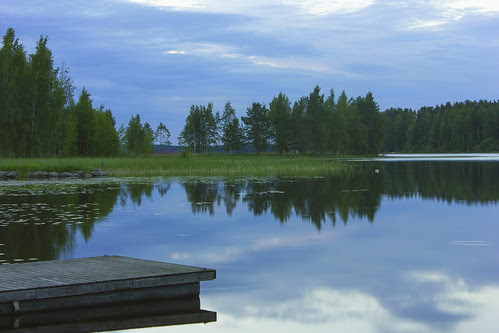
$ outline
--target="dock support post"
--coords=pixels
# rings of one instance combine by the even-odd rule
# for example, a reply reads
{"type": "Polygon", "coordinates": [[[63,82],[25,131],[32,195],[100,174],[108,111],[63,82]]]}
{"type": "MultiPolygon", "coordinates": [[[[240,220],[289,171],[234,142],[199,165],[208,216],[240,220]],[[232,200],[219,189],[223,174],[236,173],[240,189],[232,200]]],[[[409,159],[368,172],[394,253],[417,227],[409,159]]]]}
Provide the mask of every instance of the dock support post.
{"type": "Polygon", "coordinates": [[[20,310],[19,301],[13,301],[14,312],[19,312],[20,310]]]}

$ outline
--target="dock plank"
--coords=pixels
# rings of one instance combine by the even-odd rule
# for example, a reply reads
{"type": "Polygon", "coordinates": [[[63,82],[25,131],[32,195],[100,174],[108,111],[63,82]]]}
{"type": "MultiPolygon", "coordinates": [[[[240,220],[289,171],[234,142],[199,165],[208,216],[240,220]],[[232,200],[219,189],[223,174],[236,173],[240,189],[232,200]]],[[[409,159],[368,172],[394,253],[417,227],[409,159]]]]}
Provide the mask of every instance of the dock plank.
{"type": "Polygon", "coordinates": [[[28,263],[5,265],[0,265],[0,302],[6,302],[23,300],[51,298],[130,289],[154,287],[198,282],[212,280],[217,276],[215,270],[204,268],[167,263],[131,258],[116,256],[99,257],[28,263]]]}

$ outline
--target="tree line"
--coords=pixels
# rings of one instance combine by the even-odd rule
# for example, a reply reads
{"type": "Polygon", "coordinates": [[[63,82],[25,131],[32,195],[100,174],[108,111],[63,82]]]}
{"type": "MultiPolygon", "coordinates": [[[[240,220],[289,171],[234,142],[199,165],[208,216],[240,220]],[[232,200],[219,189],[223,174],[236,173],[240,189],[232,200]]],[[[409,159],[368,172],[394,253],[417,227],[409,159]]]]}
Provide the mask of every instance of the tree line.
{"type": "Polygon", "coordinates": [[[89,92],[84,88],[76,102],[73,97],[74,89],[66,67],[54,68],[52,52],[47,46],[47,37],[41,37],[37,43],[35,53],[28,55],[23,46],[16,37],[13,29],[9,28],[3,38],[3,45],[0,51],[0,157],[36,157],[59,156],[106,156],[116,154],[119,148],[119,142],[112,113],[102,105],[98,108],[93,107],[89,92]]]}
{"type": "Polygon", "coordinates": [[[207,107],[201,106],[192,106],[184,128],[179,137],[179,143],[197,152],[206,152],[214,145],[223,144],[225,152],[234,152],[240,150],[244,144],[250,144],[256,152],[271,150],[281,153],[288,151],[364,155],[373,155],[383,152],[499,152],[499,103],[495,101],[471,101],[448,103],[433,107],[425,106],[416,111],[411,109],[391,108],[381,112],[371,93],[367,93],[365,97],[348,98],[344,90],[336,101],[333,89],[327,98],[320,92],[320,87],[316,86],[310,94],[301,98],[291,106],[289,98],[281,92],[269,102],[269,107],[261,103],[253,103],[239,121],[229,101],[226,105],[221,117],[219,112],[213,113],[213,106],[210,102],[207,107]]]}
{"type": "MultiPolygon", "coordinates": [[[[254,102],[239,119],[229,100],[222,113],[214,111],[213,104],[192,106],[178,139],[180,145],[195,152],[204,153],[222,145],[226,153],[238,152],[247,144],[257,153],[271,150],[279,152],[296,152],[373,155],[383,152],[462,152],[499,150],[499,104],[494,101],[467,102],[428,107],[423,107],[418,110],[394,108],[381,112],[371,92],[363,96],[348,98],[344,90],[337,99],[333,90],[326,96],[318,85],[309,94],[292,103],[282,91],[268,104],[254,102]]],[[[10,27],[5,34],[0,52],[0,157],[107,156],[122,154],[139,155],[152,153],[154,141],[164,148],[171,145],[169,129],[161,122],[154,131],[148,122],[142,123],[139,114],[132,116],[127,126],[121,125],[118,129],[111,111],[102,105],[97,108],[93,106],[90,93],[84,88],[75,102],[74,87],[65,66],[54,68],[52,53],[47,46],[47,37],[41,36],[37,43],[35,53],[28,55],[23,46],[16,38],[14,30],[10,27]]]]}
{"type": "Polygon", "coordinates": [[[218,112],[214,113],[212,103],[205,106],[192,106],[186,120],[185,126],[178,139],[180,144],[189,148],[196,152],[207,152],[210,147],[220,142],[226,152],[236,152],[245,144],[251,144],[257,153],[272,149],[280,153],[291,151],[299,152],[373,155],[380,151],[384,140],[383,119],[379,111],[379,107],[370,92],[364,97],[348,98],[344,90],[336,100],[334,90],[330,90],[329,96],[322,95],[320,87],[316,86],[310,94],[301,98],[292,105],[289,99],[282,91],[268,105],[255,102],[247,109],[246,113],[239,122],[229,100],[225,105],[222,115],[218,112]]]}
{"type": "Polygon", "coordinates": [[[471,101],[467,101],[452,104],[448,103],[433,107],[422,107],[417,112],[410,109],[391,108],[382,113],[385,123],[386,140],[384,146],[384,151],[427,152],[484,152],[499,151],[499,103],[495,101],[471,101]]]}
{"type": "Polygon", "coordinates": [[[141,124],[139,115],[132,117],[127,127],[121,126],[117,131],[116,123],[111,111],[102,105],[97,108],[93,106],[90,94],[84,87],[76,102],[74,98],[74,87],[65,66],[55,67],[51,50],[47,47],[48,37],[41,36],[36,45],[35,53],[29,55],[16,37],[13,29],[9,28],[3,38],[3,43],[0,52],[0,157],[48,157],[57,156],[61,157],[84,156],[114,156],[122,153],[135,154],[146,154],[151,152],[154,140],[163,145],[169,145],[170,132],[162,122],[154,132],[148,123],[141,124]]]}

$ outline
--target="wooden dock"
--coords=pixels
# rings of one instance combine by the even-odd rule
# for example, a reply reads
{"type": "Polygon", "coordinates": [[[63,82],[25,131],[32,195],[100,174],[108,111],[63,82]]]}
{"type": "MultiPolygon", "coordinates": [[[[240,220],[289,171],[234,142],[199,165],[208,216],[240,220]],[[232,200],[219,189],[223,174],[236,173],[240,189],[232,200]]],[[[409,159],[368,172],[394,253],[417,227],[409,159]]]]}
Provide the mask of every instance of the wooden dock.
{"type": "MultiPolygon", "coordinates": [[[[72,329],[83,333],[84,329],[75,329],[81,326],[81,322],[74,323],[70,318],[97,318],[96,311],[101,314],[119,314],[128,313],[127,321],[132,323],[143,322],[147,316],[152,317],[154,322],[166,323],[171,321],[181,323],[180,317],[190,322],[198,320],[205,322],[216,321],[216,313],[201,310],[199,301],[200,281],[214,280],[216,276],[215,270],[203,268],[144,260],[115,256],[100,257],[4,265],[0,265],[0,329],[16,329],[33,327],[34,323],[40,327],[40,320],[35,318],[57,318],[57,325],[80,325],[72,329]],[[139,321],[131,319],[138,310],[139,321]],[[151,308],[162,309],[160,313],[155,313],[151,308]],[[150,302],[157,302],[154,307],[150,302]],[[62,318],[68,318],[61,323],[62,318]],[[84,316],[89,313],[93,315],[84,316]]],[[[104,317],[99,323],[107,322],[104,317]]],[[[92,331],[98,331],[96,324],[92,331]]],[[[114,317],[110,316],[111,323],[114,317]]]]}

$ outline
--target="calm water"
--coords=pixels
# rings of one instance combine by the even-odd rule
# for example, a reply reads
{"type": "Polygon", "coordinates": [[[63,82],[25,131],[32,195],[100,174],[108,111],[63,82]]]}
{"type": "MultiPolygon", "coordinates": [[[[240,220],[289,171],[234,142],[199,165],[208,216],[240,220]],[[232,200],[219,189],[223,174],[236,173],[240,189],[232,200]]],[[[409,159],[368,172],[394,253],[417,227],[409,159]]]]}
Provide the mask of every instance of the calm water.
{"type": "Polygon", "coordinates": [[[216,178],[162,179],[109,179],[102,181],[44,182],[0,182],[0,263],[96,256],[112,254],[215,268],[217,272],[217,280],[203,283],[201,296],[202,308],[219,313],[217,323],[147,329],[143,331],[178,332],[277,332],[332,332],[495,332],[498,326],[499,296],[499,162],[495,161],[415,161],[365,162],[354,172],[337,177],[309,178],[220,179],[216,178]]]}

